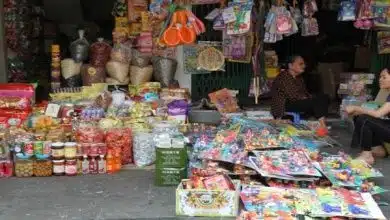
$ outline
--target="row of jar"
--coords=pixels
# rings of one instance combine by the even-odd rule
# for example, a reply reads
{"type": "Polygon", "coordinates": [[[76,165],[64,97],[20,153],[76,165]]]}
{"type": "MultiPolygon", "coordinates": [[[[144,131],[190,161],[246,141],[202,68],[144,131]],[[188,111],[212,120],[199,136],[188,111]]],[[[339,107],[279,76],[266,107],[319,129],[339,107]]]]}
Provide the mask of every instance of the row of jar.
{"type": "Polygon", "coordinates": [[[107,161],[103,155],[96,157],[88,157],[86,156],[75,159],[67,159],[53,160],[47,159],[39,160],[41,159],[32,160],[28,159],[26,160],[16,159],[14,162],[14,172],[15,176],[20,177],[28,177],[35,176],[40,177],[53,176],[72,176],[90,174],[103,174],[109,172],[113,172],[114,167],[113,166],[114,163],[111,160],[107,161]]]}
{"type": "Polygon", "coordinates": [[[15,143],[12,147],[16,157],[20,159],[28,159],[34,156],[39,159],[48,159],[51,155],[51,158],[55,160],[68,159],[74,159],[81,155],[85,155],[95,157],[101,155],[105,155],[107,152],[106,143],[87,143],[65,142],[66,143],[60,142],[40,141],[33,141],[27,142],[15,143]]]}

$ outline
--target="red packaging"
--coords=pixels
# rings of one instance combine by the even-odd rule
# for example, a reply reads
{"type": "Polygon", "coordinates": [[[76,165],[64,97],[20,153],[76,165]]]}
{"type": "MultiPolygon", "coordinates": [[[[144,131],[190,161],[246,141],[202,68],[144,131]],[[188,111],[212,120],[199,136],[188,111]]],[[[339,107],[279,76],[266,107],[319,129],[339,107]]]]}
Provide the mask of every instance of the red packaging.
{"type": "Polygon", "coordinates": [[[130,128],[115,128],[107,131],[106,136],[106,144],[108,149],[115,149],[113,150],[120,149],[121,151],[121,160],[122,164],[128,164],[133,162],[132,147],[132,133],[130,128]]]}
{"type": "Polygon", "coordinates": [[[104,131],[99,128],[95,126],[88,126],[86,127],[81,127],[77,129],[75,134],[77,142],[82,143],[99,143],[104,142],[104,131]]]}
{"type": "Polygon", "coordinates": [[[13,176],[13,165],[12,161],[3,161],[1,162],[0,163],[0,177],[9,177],[13,176]]]}
{"type": "Polygon", "coordinates": [[[216,175],[214,176],[205,178],[203,181],[204,184],[206,189],[211,190],[233,190],[234,188],[234,187],[230,180],[227,176],[223,175],[216,175]]]}

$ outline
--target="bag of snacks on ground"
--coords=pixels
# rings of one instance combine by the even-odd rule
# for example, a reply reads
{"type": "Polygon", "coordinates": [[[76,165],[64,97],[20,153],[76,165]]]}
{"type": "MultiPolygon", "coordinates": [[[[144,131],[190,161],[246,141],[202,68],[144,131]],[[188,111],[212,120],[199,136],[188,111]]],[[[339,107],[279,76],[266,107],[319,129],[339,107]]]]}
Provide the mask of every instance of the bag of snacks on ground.
{"type": "Polygon", "coordinates": [[[153,71],[153,67],[151,65],[149,66],[144,67],[132,66],[130,68],[130,80],[133,85],[139,85],[143,83],[149,82],[152,78],[153,71]]]}
{"type": "Polygon", "coordinates": [[[104,42],[104,39],[102,38],[98,38],[98,41],[92,44],[91,46],[90,63],[95,66],[102,66],[104,67],[108,61],[110,57],[111,47],[108,43],[104,42]]]}
{"type": "Polygon", "coordinates": [[[128,164],[133,162],[132,153],[132,133],[130,128],[112,128],[114,129],[109,129],[106,134],[106,142],[108,149],[119,148],[120,148],[122,153],[121,158],[122,164],[128,164]]]}
{"type": "Polygon", "coordinates": [[[69,49],[70,49],[71,57],[77,62],[81,62],[87,60],[88,56],[89,49],[89,45],[88,41],[84,38],[84,30],[79,30],[78,32],[79,38],[71,43],[69,49]]]}
{"type": "Polygon", "coordinates": [[[107,72],[110,77],[120,82],[121,83],[125,82],[125,81],[129,76],[129,64],[116,61],[109,61],[106,65],[107,72]]]}
{"type": "Polygon", "coordinates": [[[81,68],[81,74],[83,85],[84,86],[91,86],[92,84],[99,83],[104,83],[105,81],[106,75],[106,71],[104,66],[94,66],[90,64],[83,64],[81,68]]]}
{"type": "Polygon", "coordinates": [[[154,134],[150,133],[139,132],[134,134],[134,139],[133,152],[134,162],[136,166],[141,167],[150,165],[154,163],[156,158],[155,153],[155,149],[153,139],[153,135],[154,134]]]}

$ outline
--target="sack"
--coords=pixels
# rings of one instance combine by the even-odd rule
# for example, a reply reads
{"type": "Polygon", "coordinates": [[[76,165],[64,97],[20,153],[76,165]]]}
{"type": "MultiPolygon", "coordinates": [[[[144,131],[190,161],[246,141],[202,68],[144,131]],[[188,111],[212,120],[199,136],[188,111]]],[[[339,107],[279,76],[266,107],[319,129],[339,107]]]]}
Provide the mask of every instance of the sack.
{"type": "Polygon", "coordinates": [[[88,56],[89,45],[88,41],[84,38],[84,30],[79,30],[78,32],[79,38],[71,43],[69,48],[71,55],[72,58],[77,62],[81,62],[87,60],[88,56]]]}
{"type": "Polygon", "coordinates": [[[133,49],[132,52],[132,56],[131,65],[141,67],[145,67],[149,65],[150,63],[151,57],[143,54],[139,51],[135,49],[133,49]]]}
{"type": "Polygon", "coordinates": [[[114,85],[125,85],[129,84],[130,80],[129,76],[122,82],[121,82],[113,78],[107,77],[109,78],[105,78],[107,79],[105,80],[107,84],[114,85]]]}
{"type": "Polygon", "coordinates": [[[64,79],[68,79],[69,78],[80,74],[81,67],[82,63],[77,63],[72,59],[68,58],[61,61],[61,73],[64,79]]]}
{"type": "Polygon", "coordinates": [[[132,52],[131,47],[131,43],[132,42],[128,41],[127,42],[115,44],[111,51],[111,55],[110,56],[112,61],[116,61],[125,63],[129,63],[131,62],[132,52]]]}
{"type": "Polygon", "coordinates": [[[162,87],[168,87],[174,78],[176,72],[177,66],[177,61],[172,59],[160,57],[154,57],[152,58],[153,68],[153,76],[156,81],[160,82],[162,87]]]}
{"type": "Polygon", "coordinates": [[[89,86],[95,83],[103,83],[105,82],[106,74],[105,67],[103,66],[94,66],[90,64],[83,64],[81,68],[81,74],[83,85],[84,86],[89,86]]]}
{"type": "Polygon", "coordinates": [[[108,43],[104,42],[104,39],[102,38],[98,38],[98,41],[92,44],[91,47],[91,54],[90,61],[91,65],[96,66],[100,66],[105,67],[106,63],[107,63],[110,57],[111,47],[108,43]]]}
{"type": "Polygon", "coordinates": [[[142,67],[135,66],[131,66],[130,69],[130,80],[133,85],[138,85],[143,83],[148,82],[152,79],[153,69],[153,67],[152,66],[142,67]]]}
{"type": "Polygon", "coordinates": [[[115,61],[109,61],[106,65],[106,69],[109,76],[116,80],[120,82],[124,82],[127,77],[128,79],[129,75],[129,64],[115,61]]]}

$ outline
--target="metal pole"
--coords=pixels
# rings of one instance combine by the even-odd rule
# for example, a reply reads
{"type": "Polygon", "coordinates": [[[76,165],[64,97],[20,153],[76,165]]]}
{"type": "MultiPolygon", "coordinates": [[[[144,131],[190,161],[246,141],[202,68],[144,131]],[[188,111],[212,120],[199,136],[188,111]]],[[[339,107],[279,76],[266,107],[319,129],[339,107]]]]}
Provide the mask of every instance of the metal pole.
{"type": "Polygon", "coordinates": [[[0,0],[0,83],[6,83],[8,80],[8,72],[7,53],[7,49],[5,35],[4,15],[4,0],[0,0]]]}

